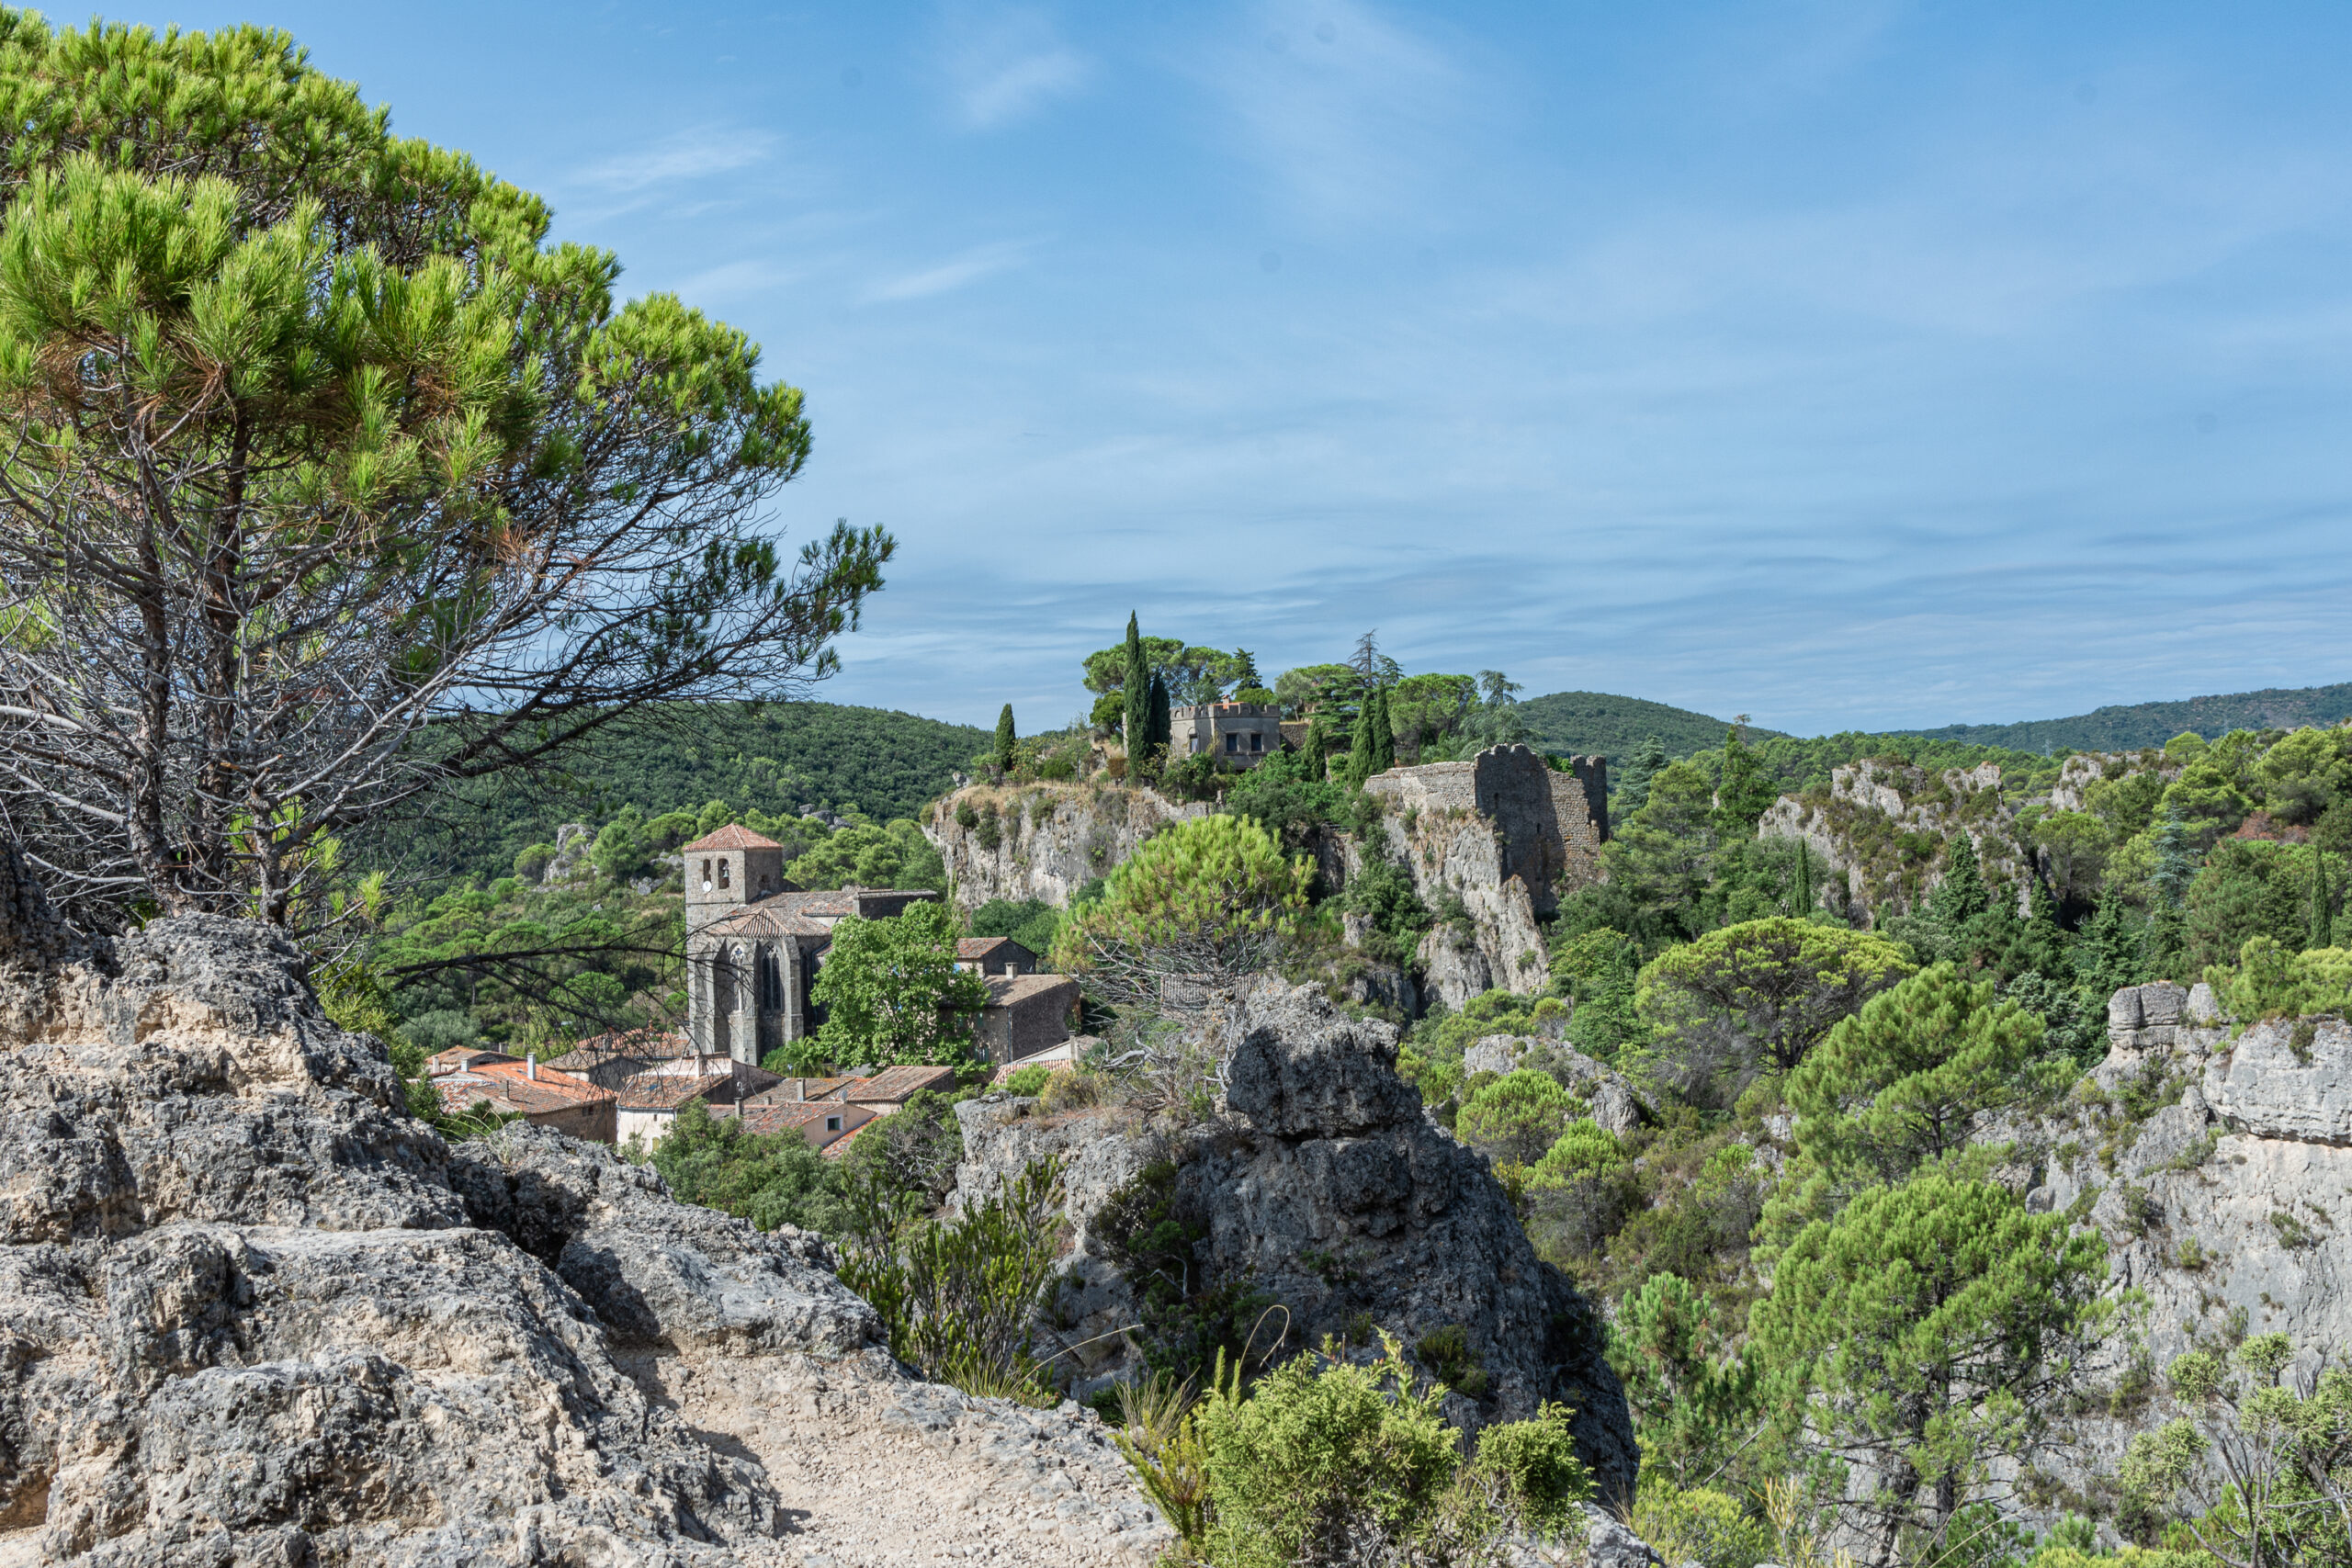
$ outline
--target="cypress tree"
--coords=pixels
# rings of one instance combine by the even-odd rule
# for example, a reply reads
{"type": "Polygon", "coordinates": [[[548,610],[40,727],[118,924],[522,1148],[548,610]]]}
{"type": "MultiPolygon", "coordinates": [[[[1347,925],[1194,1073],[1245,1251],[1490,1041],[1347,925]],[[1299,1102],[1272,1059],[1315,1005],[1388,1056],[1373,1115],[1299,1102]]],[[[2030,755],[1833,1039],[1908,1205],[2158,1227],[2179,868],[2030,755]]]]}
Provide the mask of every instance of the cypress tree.
{"type": "Polygon", "coordinates": [[[2315,842],[2312,846],[2313,868],[2312,897],[2308,946],[2312,949],[2334,947],[2332,905],[2324,853],[2315,842]]]}
{"type": "Polygon", "coordinates": [[[1798,855],[1794,915],[1801,919],[1808,917],[1814,906],[1809,843],[1800,837],[1796,841],[1798,855]]]}
{"type": "Polygon", "coordinates": [[[1150,717],[1147,749],[1156,754],[1165,754],[1172,740],[1172,726],[1170,694],[1163,675],[1156,672],[1150,677],[1148,706],[1150,717]]]}
{"type": "Polygon", "coordinates": [[[1351,743],[1345,767],[1344,779],[1350,792],[1361,790],[1372,772],[1374,699],[1368,695],[1360,705],[1352,731],[1351,743]]]}
{"type": "Polygon", "coordinates": [[[1372,699],[1371,759],[1368,773],[1383,772],[1396,766],[1396,746],[1389,711],[1387,687],[1376,688],[1372,699]]]}
{"type": "Polygon", "coordinates": [[[1125,640],[1123,687],[1125,701],[1125,740],[1130,758],[1138,758],[1148,749],[1150,737],[1150,675],[1146,660],[1136,615],[1131,612],[1125,640]]]}
{"type": "Polygon", "coordinates": [[[1016,733],[1012,706],[1008,703],[1001,709],[996,727],[994,748],[996,762],[1001,773],[1009,773],[1012,771],[1016,758],[1016,733]]]}
{"type": "Polygon", "coordinates": [[[1992,901],[1982,877],[1980,863],[1973,836],[1963,829],[1956,834],[1950,847],[1947,871],[1932,899],[1936,910],[1954,931],[1988,910],[1992,901]]]}
{"type": "Polygon", "coordinates": [[[1627,769],[1619,792],[1623,809],[1629,813],[1646,804],[1651,781],[1668,763],[1667,752],[1659,737],[1652,734],[1644,740],[1627,769]]]}

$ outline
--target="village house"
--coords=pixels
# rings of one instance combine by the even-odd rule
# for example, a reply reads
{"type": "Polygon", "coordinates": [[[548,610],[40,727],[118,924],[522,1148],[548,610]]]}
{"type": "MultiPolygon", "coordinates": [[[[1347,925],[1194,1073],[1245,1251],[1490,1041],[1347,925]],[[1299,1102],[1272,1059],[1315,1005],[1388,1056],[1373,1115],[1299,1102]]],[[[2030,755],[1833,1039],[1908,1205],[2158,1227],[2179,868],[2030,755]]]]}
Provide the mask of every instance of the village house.
{"type": "Polygon", "coordinates": [[[616,1141],[617,1127],[617,1096],[582,1077],[541,1065],[533,1055],[519,1058],[494,1051],[458,1048],[437,1054],[427,1062],[428,1081],[438,1096],[445,1114],[462,1115],[485,1108],[498,1115],[520,1115],[529,1122],[579,1137],[609,1143],[616,1141]]]}
{"type": "Polygon", "coordinates": [[[1000,937],[968,937],[958,940],[956,950],[956,966],[966,972],[986,976],[1031,974],[1036,970],[1036,955],[1023,944],[1011,938],[1000,937]]]}
{"type": "Polygon", "coordinates": [[[1011,974],[984,976],[990,997],[977,1023],[978,1043],[989,1060],[999,1063],[1022,1060],[1068,1040],[1079,1027],[1082,998],[1080,985],[1069,976],[1048,974],[1011,974]]]}
{"type": "Polygon", "coordinates": [[[782,1083],[781,1077],[748,1064],[703,1055],[662,1063],[624,1081],[616,1091],[616,1139],[624,1145],[636,1138],[649,1148],[669,1134],[680,1109],[699,1099],[714,1115],[729,1114],[738,1104],[782,1083]]]}
{"type": "Polygon", "coordinates": [[[1248,770],[1282,749],[1283,738],[1280,709],[1276,705],[1233,702],[1219,702],[1170,708],[1170,757],[1215,754],[1234,769],[1248,770]]]}

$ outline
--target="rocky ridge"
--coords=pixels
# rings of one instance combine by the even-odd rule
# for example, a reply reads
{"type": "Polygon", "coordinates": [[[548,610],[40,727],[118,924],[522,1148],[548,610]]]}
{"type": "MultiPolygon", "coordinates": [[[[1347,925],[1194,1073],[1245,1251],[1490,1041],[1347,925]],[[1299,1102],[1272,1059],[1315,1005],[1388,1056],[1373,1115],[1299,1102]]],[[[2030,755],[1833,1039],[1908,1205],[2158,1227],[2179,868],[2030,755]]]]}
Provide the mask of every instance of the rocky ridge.
{"type": "Polygon", "coordinates": [[[1803,840],[1825,864],[1831,878],[1844,878],[1845,913],[1862,924],[1917,910],[1942,876],[1950,835],[1963,830],[1972,835],[1988,886],[2014,886],[2022,913],[2025,909],[2027,853],[2017,843],[2013,822],[2023,801],[2005,795],[1998,763],[1936,772],[1882,759],[1867,759],[1835,768],[1827,790],[1783,795],[1762,814],[1758,837],[1803,840]]]}
{"type": "Polygon", "coordinates": [[[834,1279],[823,1242],[674,1203],[656,1175],[596,1146],[523,1126],[452,1146],[400,1111],[399,1084],[378,1044],[334,1027],[301,980],[298,953],[264,928],[205,916],[165,919],[78,955],[60,938],[0,848],[0,1563],[154,1564],[848,1563],[968,1559],[1026,1564],[1148,1562],[1167,1540],[1091,1412],[1024,1410],[914,1381],[882,1350],[873,1311],[834,1279]]]}
{"type": "Polygon", "coordinates": [[[1544,1400],[1575,1404],[1578,1448],[1611,1495],[1630,1494],[1637,1461],[1623,1391],[1600,1353],[1600,1319],[1560,1272],[1537,1258],[1487,1163],[1427,1120],[1418,1092],[1396,1075],[1394,1026],[1340,1016],[1317,989],[1268,981],[1212,1023],[1231,1054],[1226,1114],[1175,1132],[1155,1132],[1109,1112],[1043,1114],[1038,1101],[999,1096],[957,1106],[966,1148],[956,1201],[972,1203],[1046,1154],[1068,1158],[1068,1213],[1078,1238],[1073,1268],[1055,1316],[1058,1337],[1100,1384],[1132,1371],[1138,1357],[1118,1331],[1137,1321],[1137,1304],[1097,1223],[1111,1197],[1149,1166],[1168,1172],[1176,1208],[1205,1231],[1194,1252],[1214,1280],[1247,1280],[1288,1309],[1290,1343],[1314,1346],[1327,1335],[1362,1338],[1367,1323],[1411,1344],[1442,1327],[1460,1326],[1488,1381],[1483,1399],[1451,1396],[1448,1415],[1464,1427],[1532,1416],[1544,1400]]]}
{"type": "Polygon", "coordinates": [[[1035,898],[1063,908],[1088,881],[1105,875],[1166,824],[1210,814],[1208,804],[1173,802],[1148,789],[1100,780],[1084,784],[1044,783],[1015,786],[971,785],[956,791],[932,806],[921,819],[923,832],[941,852],[957,906],[969,909],[999,898],[1019,902],[1035,898]]]}

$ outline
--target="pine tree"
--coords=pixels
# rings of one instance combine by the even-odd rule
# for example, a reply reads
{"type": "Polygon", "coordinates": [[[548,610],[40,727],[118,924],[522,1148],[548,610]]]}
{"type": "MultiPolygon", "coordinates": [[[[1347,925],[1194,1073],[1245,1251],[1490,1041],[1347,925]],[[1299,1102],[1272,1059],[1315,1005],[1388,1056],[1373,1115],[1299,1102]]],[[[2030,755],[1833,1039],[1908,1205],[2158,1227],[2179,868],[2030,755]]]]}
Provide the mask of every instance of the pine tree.
{"type": "Polygon", "coordinates": [[[2150,879],[2157,893],[2144,941],[2145,967],[2159,978],[2176,978],[2187,962],[2188,933],[2185,897],[2197,873],[2197,859],[2190,846],[2188,831],[2177,805],[2167,805],[2165,819],[2154,840],[2154,867],[2150,879]]]}
{"type": "Polygon", "coordinates": [[[1793,914],[1801,919],[1809,917],[1815,906],[1809,844],[1803,838],[1796,840],[1797,853],[1796,884],[1793,914]]]}
{"type": "Polygon", "coordinates": [[[2334,947],[2333,911],[2324,852],[2315,843],[2312,847],[2313,877],[2308,947],[2314,949],[2334,947]]]}
{"type": "Polygon", "coordinates": [[[1123,692],[1125,699],[1125,739],[1130,758],[1139,759],[1149,748],[1151,724],[1150,677],[1136,616],[1132,612],[1126,631],[1123,692]]]}
{"type": "Polygon", "coordinates": [[[1016,760],[1016,734],[1013,711],[1009,702],[1001,709],[996,727],[994,748],[996,764],[1001,773],[1009,774],[1013,770],[1016,760]]]}
{"type": "Polygon", "coordinates": [[[1372,699],[1371,756],[1368,774],[1384,772],[1396,766],[1396,746],[1390,717],[1387,687],[1382,686],[1375,691],[1372,699]]]}

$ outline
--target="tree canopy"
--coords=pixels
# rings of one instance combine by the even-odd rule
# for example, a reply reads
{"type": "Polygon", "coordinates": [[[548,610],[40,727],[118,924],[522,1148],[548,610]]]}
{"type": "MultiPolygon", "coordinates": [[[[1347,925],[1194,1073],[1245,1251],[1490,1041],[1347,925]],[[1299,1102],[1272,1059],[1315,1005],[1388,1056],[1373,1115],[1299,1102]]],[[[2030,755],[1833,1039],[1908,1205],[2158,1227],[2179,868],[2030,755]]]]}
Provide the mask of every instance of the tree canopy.
{"type": "Polygon", "coordinates": [[[828,1011],[815,1042],[819,1056],[838,1065],[879,1066],[901,1063],[962,1064],[972,1056],[975,1020],[988,1002],[988,988],[980,977],[956,967],[956,921],[943,901],[912,904],[899,916],[876,919],[848,917],[837,923],[811,994],[828,1011]]]}
{"type": "Polygon", "coordinates": [[[0,471],[0,801],[65,906],[101,924],[135,900],[301,924],[322,917],[322,841],[445,781],[547,764],[588,733],[651,701],[787,694],[835,667],[831,639],[854,625],[895,546],[881,531],[839,528],[787,561],[762,525],[763,503],[806,462],[810,434],[797,389],[761,378],[756,346],[667,294],[618,303],[610,254],[547,241],[547,207],[455,152],[390,134],[386,113],[311,67],[288,35],[252,28],[165,35],[118,27],[54,30],[28,12],[1,14],[0,389],[16,438],[0,471]]]}
{"type": "Polygon", "coordinates": [[[1915,969],[1901,947],[1883,937],[1787,917],[1773,917],[1728,927],[1671,950],[1642,969],[1636,1000],[1644,1018],[1674,1032],[1679,1059],[1674,1069],[1692,1085],[1727,1068],[1743,1081],[1759,1071],[1794,1068],[1820,1040],[1871,997],[1915,969]]]}

